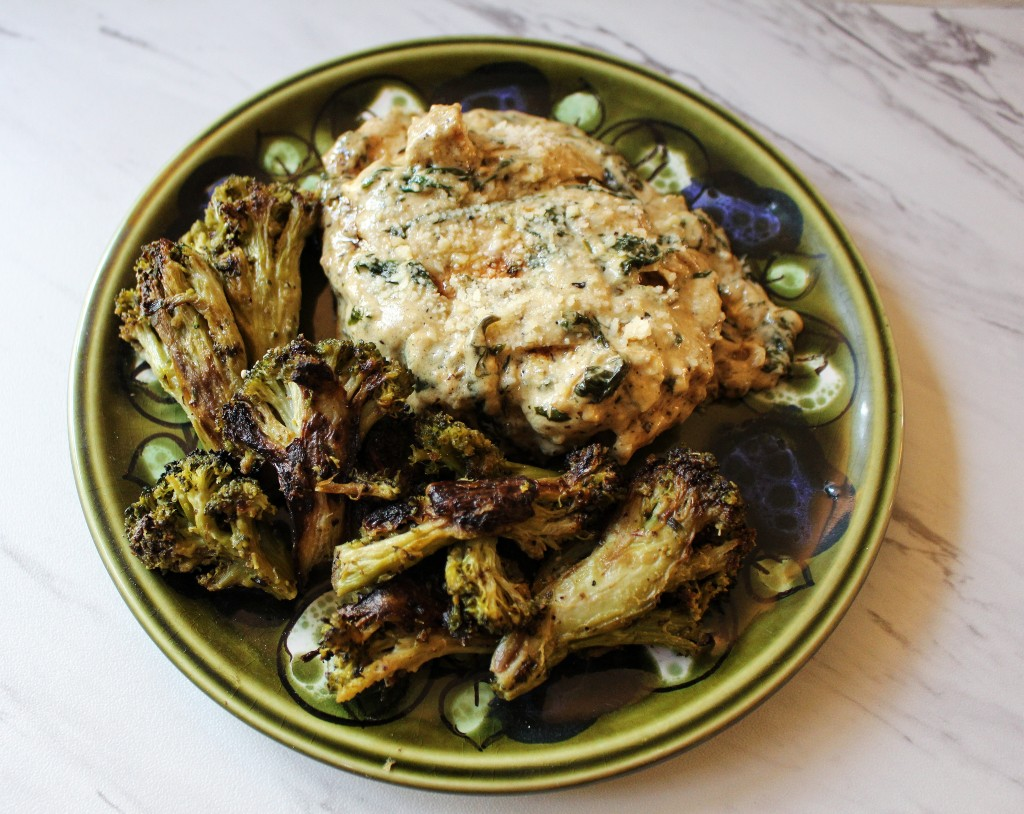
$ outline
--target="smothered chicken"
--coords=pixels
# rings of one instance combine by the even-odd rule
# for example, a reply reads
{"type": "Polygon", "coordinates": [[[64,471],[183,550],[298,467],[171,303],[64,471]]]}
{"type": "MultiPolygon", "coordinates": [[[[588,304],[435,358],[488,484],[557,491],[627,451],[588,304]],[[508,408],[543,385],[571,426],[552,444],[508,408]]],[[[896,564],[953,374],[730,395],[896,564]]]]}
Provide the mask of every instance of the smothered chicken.
{"type": "Polygon", "coordinates": [[[801,318],[794,312],[775,306],[730,250],[725,236],[702,212],[689,210],[682,196],[658,194],[612,148],[569,125],[511,111],[461,110],[458,105],[437,105],[419,116],[395,112],[341,136],[325,158],[323,265],[337,296],[341,331],[351,339],[371,341],[407,366],[418,381],[413,407],[441,404],[454,411],[485,413],[514,441],[548,454],[565,451],[596,435],[607,438],[620,462],[709,399],[773,386],[789,366],[801,318]]]}

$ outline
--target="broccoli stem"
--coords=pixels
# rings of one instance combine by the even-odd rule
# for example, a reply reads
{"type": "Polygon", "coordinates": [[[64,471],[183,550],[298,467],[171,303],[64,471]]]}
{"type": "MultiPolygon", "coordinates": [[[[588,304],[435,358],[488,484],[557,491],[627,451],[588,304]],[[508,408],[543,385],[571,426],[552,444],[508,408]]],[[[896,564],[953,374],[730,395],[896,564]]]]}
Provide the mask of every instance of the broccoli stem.
{"type": "Polygon", "coordinates": [[[444,519],[439,518],[426,521],[408,530],[377,541],[364,542],[357,540],[342,544],[335,549],[332,577],[332,587],[341,598],[374,585],[405,570],[426,557],[461,539],[467,539],[467,534],[444,519]]]}

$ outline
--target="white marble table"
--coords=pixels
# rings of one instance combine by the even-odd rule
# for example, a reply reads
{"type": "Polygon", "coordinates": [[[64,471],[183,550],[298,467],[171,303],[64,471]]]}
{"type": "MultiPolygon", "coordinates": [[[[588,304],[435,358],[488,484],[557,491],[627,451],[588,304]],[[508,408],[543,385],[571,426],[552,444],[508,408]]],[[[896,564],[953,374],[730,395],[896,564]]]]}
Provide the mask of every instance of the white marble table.
{"type": "Polygon", "coordinates": [[[509,2],[423,0],[408,3],[40,1],[0,10],[0,116],[2,276],[3,466],[0,470],[0,628],[6,651],[0,665],[0,811],[251,811],[520,812],[723,811],[1024,811],[1024,561],[1019,490],[1024,452],[1019,406],[1024,396],[1024,9],[749,2],[509,2]],[[401,39],[469,33],[513,35],[581,44],[645,64],[701,91],[744,117],[786,153],[830,202],[868,261],[892,325],[902,365],[906,400],[906,455],[893,520],[867,584],[828,643],[787,685],[739,723],[695,749],[635,774],[563,792],[484,799],[415,791],[353,776],[285,748],[234,718],[201,693],[155,647],[128,611],[100,563],[79,507],[68,456],[66,385],[76,324],[95,268],[121,219],[162,165],[213,119],[271,83],[344,53],[401,39]]]}

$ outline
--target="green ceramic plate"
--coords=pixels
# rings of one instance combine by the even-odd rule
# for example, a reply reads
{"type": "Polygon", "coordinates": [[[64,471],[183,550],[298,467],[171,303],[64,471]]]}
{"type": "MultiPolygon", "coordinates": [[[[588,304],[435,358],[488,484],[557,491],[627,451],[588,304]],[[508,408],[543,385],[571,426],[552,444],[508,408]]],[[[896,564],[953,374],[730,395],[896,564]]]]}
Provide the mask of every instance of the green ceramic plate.
{"type": "MultiPolygon", "coordinates": [[[[79,333],[71,396],[71,441],[81,500],[100,554],[129,607],[165,654],[212,698],[245,721],[289,746],[336,766],[396,783],[459,791],[520,791],[574,784],[636,768],[706,739],[765,699],[806,661],[839,621],[868,573],[889,517],[901,451],[902,407],[895,352],[873,284],[843,228],[811,187],[777,151],[730,113],[659,75],[596,53],[543,43],[494,39],[459,39],[402,44],[341,59],[275,86],[227,115],[178,155],[142,196],[114,240],[95,280],[79,333]],[[726,473],[742,485],[759,532],[759,549],[729,600],[726,644],[712,658],[697,663],[637,648],[592,661],[568,664],[547,686],[510,705],[492,702],[480,663],[441,661],[381,695],[341,707],[320,691],[317,663],[298,658],[314,641],[301,613],[318,595],[314,590],[291,606],[245,595],[211,594],[146,571],[132,559],[122,537],[122,511],[168,462],[196,443],[180,413],[119,341],[112,304],[118,290],[129,285],[140,245],[159,236],[178,237],[201,211],[211,185],[232,171],[313,183],[320,170],[318,155],[368,111],[457,100],[466,106],[513,107],[569,121],[614,144],[662,189],[680,192],[720,222],[770,290],[806,317],[795,376],[772,395],[716,404],[701,411],[671,439],[716,452],[726,473]]],[[[307,332],[329,323],[330,300],[315,272],[305,282],[307,332]]]]}

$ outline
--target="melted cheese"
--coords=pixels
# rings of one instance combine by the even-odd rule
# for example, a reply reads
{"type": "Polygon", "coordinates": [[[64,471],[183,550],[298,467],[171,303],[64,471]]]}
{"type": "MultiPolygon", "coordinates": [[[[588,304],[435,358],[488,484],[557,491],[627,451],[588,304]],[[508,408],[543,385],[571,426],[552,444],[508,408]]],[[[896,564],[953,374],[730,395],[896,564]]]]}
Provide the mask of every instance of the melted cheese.
{"type": "Polygon", "coordinates": [[[396,113],[342,136],[326,157],[324,267],[338,299],[340,329],[350,338],[375,342],[384,353],[405,363],[419,381],[413,407],[441,404],[456,412],[481,410],[501,424],[511,439],[547,453],[561,452],[600,433],[611,433],[614,454],[622,461],[713,395],[771,386],[788,365],[800,317],[772,304],[728,248],[726,238],[702,213],[689,211],[683,197],[658,195],[611,148],[570,126],[514,112],[469,111],[438,105],[416,118],[396,113]]]}

